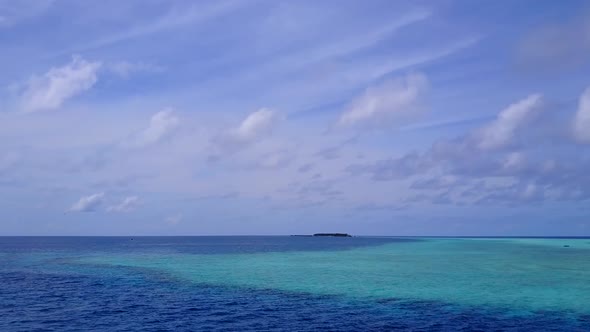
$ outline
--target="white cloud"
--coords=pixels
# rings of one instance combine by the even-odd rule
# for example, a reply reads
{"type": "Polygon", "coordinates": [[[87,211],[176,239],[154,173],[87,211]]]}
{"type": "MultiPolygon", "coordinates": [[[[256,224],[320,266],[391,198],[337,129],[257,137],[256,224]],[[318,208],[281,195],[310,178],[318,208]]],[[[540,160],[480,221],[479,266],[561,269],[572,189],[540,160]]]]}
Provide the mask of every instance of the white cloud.
{"type": "Polygon", "coordinates": [[[135,210],[140,203],[139,197],[135,196],[129,196],[125,198],[121,201],[121,202],[115,205],[110,206],[107,210],[111,212],[129,212],[135,210]]]}
{"type": "Polygon", "coordinates": [[[92,212],[97,210],[104,202],[104,193],[99,193],[91,195],[82,197],[75,204],[68,210],[74,212],[92,212]]]}
{"type": "Polygon", "coordinates": [[[272,129],[272,126],[276,119],[276,115],[274,111],[266,108],[263,108],[250,114],[243,120],[241,124],[230,133],[235,139],[242,141],[250,141],[255,139],[268,132],[272,129]]]}
{"type": "Polygon", "coordinates": [[[421,74],[409,74],[408,76],[387,81],[377,86],[368,88],[362,95],[353,100],[349,108],[341,116],[337,125],[348,127],[358,125],[377,126],[394,123],[399,124],[405,122],[419,114],[422,108],[422,99],[428,88],[428,82],[426,77],[421,74]]]}
{"type": "Polygon", "coordinates": [[[42,76],[31,78],[27,83],[24,91],[21,96],[22,110],[25,112],[33,112],[51,110],[59,108],[67,100],[91,88],[97,81],[97,73],[101,66],[101,62],[89,62],[78,56],[73,56],[72,61],[67,65],[60,67],[52,68],[42,76]]]}
{"type": "Polygon", "coordinates": [[[224,132],[212,140],[214,150],[215,150],[212,156],[215,159],[226,153],[232,153],[238,151],[255,142],[271,132],[277,121],[278,117],[275,111],[267,108],[262,108],[248,115],[239,125],[224,132]]]}
{"type": "Polygon", "coordinates": [[[477,133],[477,144],[479,148],[486,149],[491,149],[503,147],[509,144],[513,138],[516,130],[529,120],[536,112],[540,111],[542,104],[542,97],[538,94],[533,94],[518,102],[510,105],[500,113],[496,119],[477,133]]]}
{"type": "MultiPolygon", "coordinates": [[[[531,130],[525,126],[533,123],[541,127],[545,125],[544,121],[550,121],[552,126],[559,128],[566,124],[551,117],[540,117],[534,122],[529,121],[543,108],[544,103],[540,95],[532,95],[502,110],[497,118],[469,135],[464,135],[448,140],[439,140],[429,149],[424,152],[410,152],[400,157],[377,160],[373,162],[362,164],[352,164],[346,168],[353,175],[368,175],[375,181],[395,181],[415,179],[410,189],[418,191],[420,199],[433,203],[449,199],[452,203],[469,204],[488,204],[505,203],[510,205],[551,200],[581,200],[590,198],[589,184],[590,178],[586,176],[588,163],[583,153],[572,156],[572,160],[564,160],[559,149],[553,149],[551,145],[540,153],[534,150],[539,148],[538,142],[533,139],[522,139],[517,144],[512,144],[518,139],[529,137],[531,130]],[[451,176],[458,181],[454,183],[443,183],[440,179],[446,176],[451,176]],[[501,147],[506,149],[500,150],[488,150],[501,147]]],[[[572,142],[565,140],[555,140],[551,143],[556,147],[568,145],[572,142]]],[[[584,105],[589,105],[586,92],[580,102],[580,109],[586,109],[584,105]]],[[[542,130],[536,130],[535,135],[543,135],[542,130]]]]}
{"type": "Polygon", "coordinates": [[[581,142],[590,143],[590,87],[583,92],[584,93],[580,96],[578,108],[574,119],[573,132],[575,137],[581,142]]]}
{"type": "Polygon", "coordinates": [[[123,143],[123,147],[136,148],[144,147],[158,142],[163,139],[177,129],[180,123],[180,119],[174,115],[173,109],[166,109],[153,115],[147,128],[137,134],[128,141],[123,143]]]}

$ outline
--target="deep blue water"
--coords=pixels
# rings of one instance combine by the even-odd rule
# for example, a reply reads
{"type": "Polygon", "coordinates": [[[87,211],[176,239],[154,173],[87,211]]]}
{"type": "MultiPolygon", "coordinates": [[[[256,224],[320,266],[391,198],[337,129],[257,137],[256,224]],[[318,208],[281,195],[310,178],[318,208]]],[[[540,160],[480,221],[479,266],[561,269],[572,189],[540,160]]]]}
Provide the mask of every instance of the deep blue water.
{"type": "Polygon", "coordinates": [[[504,309],[481,307],[472,307],[434,301],[415,301],[397,298],[373,300],[352,299],[344,297],[279,291],[271,289],[255,289],[200,284],[178,279],[165,273],[139,268],[77,264],[73,258],[82,256],[116,252],[134,252],[145,253],[166,251],[193,254],[249,254],[263,252],[345,250],[357,247],[373,246],[400,241],[418,241],[407,239],[368,238],[341,239],[337,238],[243,237],[143,237],[137,238],[111,237],[32,238],[22,237],[0,237],[0,331],[296,331],[543,331],[590,331],[590,317],[570,312],[548,311],[519,314],[504,309]]]}
{"type": "Polygon", "coordinates": [[[366,246],[373,246],[395,242],[419,241],[411,238],[363,237],[346,238],[326,237],[256,236],[208,236],[196,237],[192,236],[156,237],[37,237],[0,237],[0,252],[7,252],[62,251],[94,252],[99,251],[140,252],[159,251],[163,248],[171,249],[177,252],[199,254],[225,254],[240,253],[245,254],[267,252],[342,250],[366,246]]]}

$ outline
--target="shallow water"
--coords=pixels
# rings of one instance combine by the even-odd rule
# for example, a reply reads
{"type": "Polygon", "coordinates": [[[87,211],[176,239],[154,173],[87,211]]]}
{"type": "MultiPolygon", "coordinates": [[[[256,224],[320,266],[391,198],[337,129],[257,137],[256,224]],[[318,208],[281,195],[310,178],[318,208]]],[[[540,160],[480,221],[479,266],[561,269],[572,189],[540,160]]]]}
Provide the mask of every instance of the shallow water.
{"type": "Polygon", "coordinates": [[[162,238],[0,238],[0,317],[14,317],[0,323],[0,331],[27,330],[44,327],[60,330],[127,330],[131,329],[214,330],[313,330],[321,328],[336,330],[490,330],[522,330],[581,331],[590,329],[590,239],[400,238],[203,237],[162,238]]]}

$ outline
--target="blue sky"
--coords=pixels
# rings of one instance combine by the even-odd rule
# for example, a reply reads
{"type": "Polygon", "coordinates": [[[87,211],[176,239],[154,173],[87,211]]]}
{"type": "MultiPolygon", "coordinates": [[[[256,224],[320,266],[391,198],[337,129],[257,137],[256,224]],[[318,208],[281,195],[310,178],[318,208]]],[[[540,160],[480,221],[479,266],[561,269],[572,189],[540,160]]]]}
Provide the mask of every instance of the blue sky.
{"type": "Polygon", "coordinates": [[[392,1],[102,1],[0,0],[0,235],[160,235],[293,234],[333,231],[372,235],[590,235],[590,6],[584,1],[392,1]]]}

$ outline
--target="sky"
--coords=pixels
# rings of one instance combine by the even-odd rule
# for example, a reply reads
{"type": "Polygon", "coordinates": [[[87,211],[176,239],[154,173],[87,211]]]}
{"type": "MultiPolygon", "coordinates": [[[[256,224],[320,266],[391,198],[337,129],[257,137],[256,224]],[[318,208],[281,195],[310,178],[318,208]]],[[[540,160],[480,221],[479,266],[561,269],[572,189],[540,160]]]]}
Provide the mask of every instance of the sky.
{"type": "Polygon", "coordinates": [[[398,1],[394,0],[249,1],[138,1],[0,0],[0,235],[265,235],[346,232],[357,235],[397,235],[590,236],[590,6],[587,1],[491,0],[398,1]]]}

